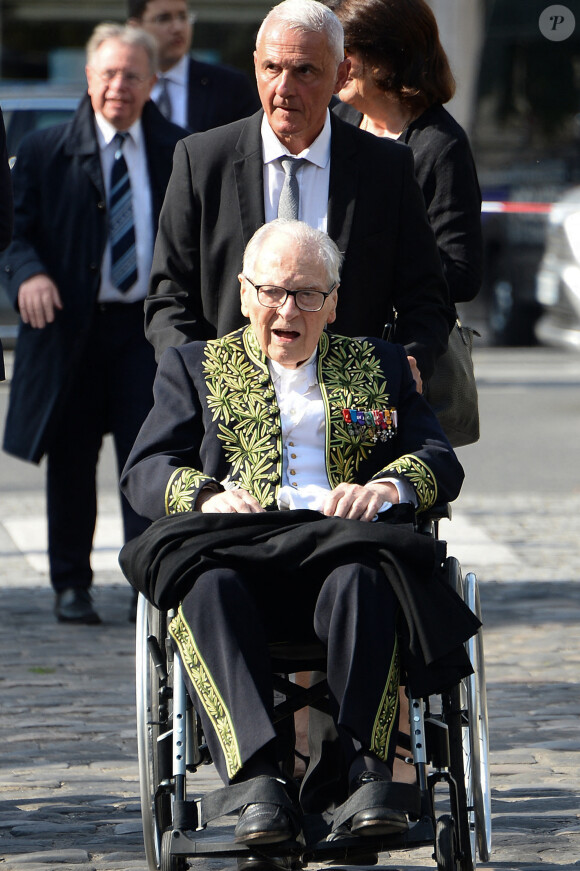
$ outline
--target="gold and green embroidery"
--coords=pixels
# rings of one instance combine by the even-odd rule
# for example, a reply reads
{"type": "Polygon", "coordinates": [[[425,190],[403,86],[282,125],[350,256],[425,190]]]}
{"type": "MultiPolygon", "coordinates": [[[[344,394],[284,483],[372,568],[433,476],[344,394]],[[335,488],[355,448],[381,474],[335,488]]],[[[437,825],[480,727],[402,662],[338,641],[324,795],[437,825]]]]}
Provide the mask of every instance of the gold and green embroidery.
{"type": "Polygon", "coordinates": [[[187,623],[181,607],[169,625],[169,631],[176,643],[184,666],[188,674],[218,737],[224,756],[229,779],[232,779],[242,766],[241,756],[232,721],[231,716],[207,667],[195,643],[191,629],[187,623]]]}
{"type": "Polygon", "coordinates": [[[281,430],[277,420],[278,410],[275,400],[275,391],[270,380],[268,368],[252,329],[248,328],[207,343],[203,366],[207,388],[207,402],[213,420],[218,422],[217,435],[223,447],[227,462],[231,465],[230,477],[244,489],[253,494],[264,508],[275,503],[276,488],[281,476],[281,430]]]}
{"type": "Polygon", "coordinates": [[[212,479],[206,475],[190,467],[183,467],[175,470],[168,482],[165,498],[165,510],[167,515],[194,511],[194,502],[198,491],[203,484],[212,479]]]}
{"type": "Polygon", "coordinates": [[[416,493],[418,502],[417,510],[422,511],[428,509],[436,502],[438,490],[435,476],[430,468],[415,455],[409,454],[401,457],[391,463],[382,471],[380,475],[387,475],[393,472],[404,475],[414,488],[416,493]]]}
{"type": "Polygon", "coordinates": [[[368,458],[375,443],[375,426],[349,428],[343,417],[343,408],[382,409],[390,405],[387,383],[378,357],[372,344],[366,341],[345,340],[340,337],[333,337],[323,334],[319,357],[319,380],[331,425],[327,430],[327,471],[331,488],[344,481],[350,483],[354,482],[361,463],[368,458]]]}
{"type": "Polygon", "coordinates": [[[387,681],[375,720],[371,737],[370,750],[381,759],[386,761],[388,754],[390,741],[395,721],[398,725],[397,709],[400,678],[400,661],[398,640],[396,639],[387,681]]]}

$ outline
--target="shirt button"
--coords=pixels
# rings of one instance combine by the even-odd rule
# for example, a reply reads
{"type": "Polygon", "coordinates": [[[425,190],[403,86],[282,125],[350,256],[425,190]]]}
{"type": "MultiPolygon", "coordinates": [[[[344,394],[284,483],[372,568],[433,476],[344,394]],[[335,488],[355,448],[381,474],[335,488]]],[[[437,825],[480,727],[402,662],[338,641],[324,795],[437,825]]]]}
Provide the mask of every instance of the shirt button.
{"type": "Polygon", "coordinates": [[[291,471],[290,469],[290,474],[292,475],[296,475],[296,471],[292,469],[291,471]]]}
{"type": "Polygon", "coordinates": [[[290,441],[289,444],[290,447],[294,447],[294,444],[296,444],[292,441],[290,441]]]}
{"type": "Polygon", "coordinates": [[[294,453],[292,453],[291,456],[292,459],[295,459],[296,458],[296,454],[294,453]]]}
{"type": "Polygon", "coordinates": [[[297,487],[297,482],[292,482],[292,486],[294,487],[297,487]]]}

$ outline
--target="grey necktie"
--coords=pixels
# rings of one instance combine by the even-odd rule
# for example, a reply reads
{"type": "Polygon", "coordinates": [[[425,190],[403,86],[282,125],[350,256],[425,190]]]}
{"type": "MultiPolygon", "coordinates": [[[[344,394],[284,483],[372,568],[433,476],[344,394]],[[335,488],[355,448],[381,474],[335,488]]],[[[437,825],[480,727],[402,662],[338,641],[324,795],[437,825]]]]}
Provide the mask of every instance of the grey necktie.
{"type": "Polygon", "coordinates": [[[167,120],[171,120],[172,114],[172,104],[168,88],[168,82],[166,78],[161,75],[158,79],[160,87],[160,92],[156,102],[159,109],[167,120]]]}
{"type": "Polygon", "coordinates": [[[282,165],[285,173],[285,177],[279,201],[278,210],[278,218],[286,220],[298,220],[299,214],[299,201],[300,197],[298,181],[296,177],[297,171],[305,159],[286,156],[279,159],[282,165]]]}

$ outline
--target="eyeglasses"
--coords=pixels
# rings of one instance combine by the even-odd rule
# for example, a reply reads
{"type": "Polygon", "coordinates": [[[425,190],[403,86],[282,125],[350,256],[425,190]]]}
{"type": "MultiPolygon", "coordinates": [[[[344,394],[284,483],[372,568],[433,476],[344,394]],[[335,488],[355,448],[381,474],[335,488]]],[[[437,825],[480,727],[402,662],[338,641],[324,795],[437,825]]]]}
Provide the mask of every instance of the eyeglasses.
{"type": "Polygon", "coordinates": [[[192,13],[180,12],[174,15],[170,13],[162,13],[154,16],[148,19],[142,19],[142,23],[148,25],[154,25],[163,27],[168,26],[176,22],[182,25],[190,24],[191,25],[195,22],[196,16],[192,13]]]}
{"type": "Polygon", "coordinates": [[[331,295],[338,286],[338,284],[333,285],[328,292],[308,289],[288,290],[282,287],[271,285],[255,285],[246,275],[242,276],[255,288],[260,304],[268,308],[278,308],[284,305],[289,295],[293,297],[297,307],[301,310],[307,312],[318,312],[323,308],[326,298],[331,295]]]}
{"type": "Polygon", "coordinates": [[[118,76],[120,76],[124,84],[131,88],[137,88],[141,86],[150,79],[147,77],[141,76],[134,72],[117,69],[108,69],[100,71],[93,67],[90,68],[106,83],[109,84],[118,76]]]}

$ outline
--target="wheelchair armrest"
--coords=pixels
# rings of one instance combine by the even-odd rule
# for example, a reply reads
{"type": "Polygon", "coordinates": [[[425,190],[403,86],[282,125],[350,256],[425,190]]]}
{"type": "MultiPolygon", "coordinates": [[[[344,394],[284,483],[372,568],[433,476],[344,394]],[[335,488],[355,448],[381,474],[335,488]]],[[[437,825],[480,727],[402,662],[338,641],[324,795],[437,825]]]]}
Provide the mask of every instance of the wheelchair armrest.
{"type": "Polygon", "coordinates": [[[441,519],[451,519],[452,515],[451,505],[448,503],[439,503],[426,510],[418,514],[416,518],[416,527],[418,532],[426,534],[432,534],[435,526],[441,519]]]}
{"type": "Polygon", "coordinates": [[[420,517],[430,521],[435,521],[443,519],[451,519],[452,515],[452,509],[450,503],[438,503],[420,514],[420,517]]]}

